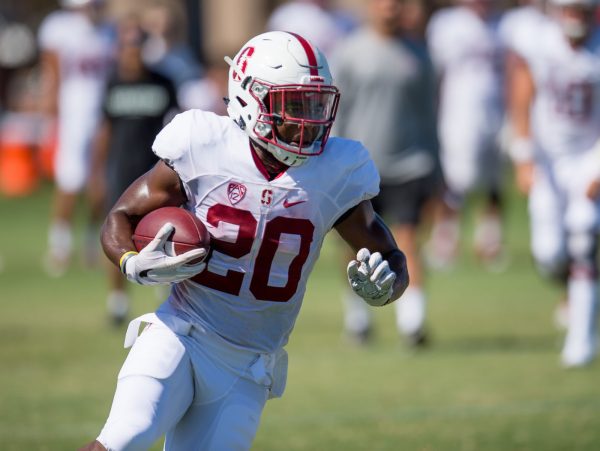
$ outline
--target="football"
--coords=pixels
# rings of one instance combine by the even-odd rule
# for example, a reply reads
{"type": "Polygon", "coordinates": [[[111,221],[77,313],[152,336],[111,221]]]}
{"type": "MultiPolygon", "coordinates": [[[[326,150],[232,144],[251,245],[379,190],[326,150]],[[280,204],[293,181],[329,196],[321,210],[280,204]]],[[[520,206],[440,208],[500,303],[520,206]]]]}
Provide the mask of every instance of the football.
{"type": "Polygon", "coordinates": [[[167,242],[166,247],[168,255],[178,255],[197,248],[206,248],[210,253],[210,243],[211,237],[205,225],[191,212],[182,208],[174,207],[163,207],[149,213],[142,218],[136,227],[132,238],[137,251],[141,250],[153,240],[156,234],[165,223],[169,222],[174,226],[175,230],[167,242]]]}

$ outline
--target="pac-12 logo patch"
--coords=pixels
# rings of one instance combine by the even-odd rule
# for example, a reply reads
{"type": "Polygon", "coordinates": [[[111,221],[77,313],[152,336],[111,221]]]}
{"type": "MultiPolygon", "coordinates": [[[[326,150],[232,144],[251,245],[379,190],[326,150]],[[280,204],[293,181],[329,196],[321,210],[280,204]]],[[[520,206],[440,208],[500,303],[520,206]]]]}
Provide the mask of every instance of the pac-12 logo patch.
{"type": "Polygon", "coordinates": [[[228,198],[231,204],[234,205],[241,201],[245,196],[247,189],[244,185],[237,183],[229,183],[227,190],[228,198]]]}

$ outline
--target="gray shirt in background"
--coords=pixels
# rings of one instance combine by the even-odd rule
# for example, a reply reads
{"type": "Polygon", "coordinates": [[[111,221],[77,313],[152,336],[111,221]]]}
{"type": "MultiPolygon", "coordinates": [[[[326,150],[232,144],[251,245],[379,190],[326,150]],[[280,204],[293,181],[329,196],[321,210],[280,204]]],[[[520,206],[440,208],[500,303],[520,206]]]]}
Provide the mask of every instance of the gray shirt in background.
{"type": "Polygon", "coordinates": [[[332,63],[332,70],[335,83],[341,91],[340,105],[333,131],[335,135],[361,141],[369,150],[379,170],[383,184],[401,184],[427,175],[439,170],[439,154],[436,124],[435,93],[435,74],[424,43],[418,43],[397,37],[385,39],[366,27],[350,36],[337,47],[332,63]]]}

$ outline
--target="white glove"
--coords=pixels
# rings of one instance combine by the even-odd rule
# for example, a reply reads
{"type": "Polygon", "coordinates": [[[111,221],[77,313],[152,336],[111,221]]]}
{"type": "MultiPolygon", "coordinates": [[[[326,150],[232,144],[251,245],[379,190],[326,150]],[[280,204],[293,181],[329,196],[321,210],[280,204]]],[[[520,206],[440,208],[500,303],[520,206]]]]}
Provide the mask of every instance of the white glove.
{"type": "Polygon", "coordinates": [[[207,250],[203,248],[191,250],[182,254],[174,256],[168,255],[165,245],[169,237],[174,230],[174,226],[170,223],[166,223],[160,229],[153,240],[137,254],[130,256],[122,265],[122,270],[130,281],[145,285],[151,285],[175,283],[185,280],[203,271],[206,265],[203,261],[187,265],[193,260],[206,258],[207,250]]]}
{"type": "Polygon", "coordinates": [[[364,248],[358,251],[356,260],[352,260],[348,265],[347,272],[349,282],[353,290],[369,304],[373,306],[381,306],[386,304],[391,298],[393,291],[393,285],[396,278],[396,273],[390,270],[388,262],[382,258],[382,255],[378,252],[371,254],[368,249],[364,248]]]}

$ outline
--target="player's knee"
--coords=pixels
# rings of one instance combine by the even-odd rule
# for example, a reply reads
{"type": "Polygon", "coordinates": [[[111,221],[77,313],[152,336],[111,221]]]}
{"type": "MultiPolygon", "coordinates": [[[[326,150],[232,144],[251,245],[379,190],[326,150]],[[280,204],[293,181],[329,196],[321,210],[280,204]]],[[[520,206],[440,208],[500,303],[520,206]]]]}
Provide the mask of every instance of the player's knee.
{"type": "Polygon", "coordinates": [[[558,245],[550,246],[552,245],[536,246],[534,242],[533,250],[533,254],[538,271],[543,277],[545,277],[557,280],[565,280],[568,274],[569,268],[569,261],[568,254],[558,245]]]}
{"type": "Polygon", "coordinates": [[[544,277],[560,282],[564,282],[567,278],[569,273],[569,266],[568,261],[564,260],[556,261],[548,261],[536,260],[536,264],[538,272],[544,277]]]}
{"type": "Polygon", "coordinates": [[[569,254],[573,260],[580,261],[586,261],[593,260],[595,255],[597,246],[596,244],[597,240],[593,234],[581,232],[582,233],[571,233],[568,238],[567,243],[569,254]]]}
{"type": "Polygon", "coordinates": [[[597,250],[597,240],[594,234],[588,233],[571,233],[567,241],[568,250],[572,261],[570,269],[570,276],[596,278],[597,268],[596,256],[597,250]]]}
{"type": "Polygon", "coordinates": [[[106,447],[104,447],[101,443],[96,440],[88,444],[83,447],[78,449],[78,451],[108,451],[106,447]]]}

